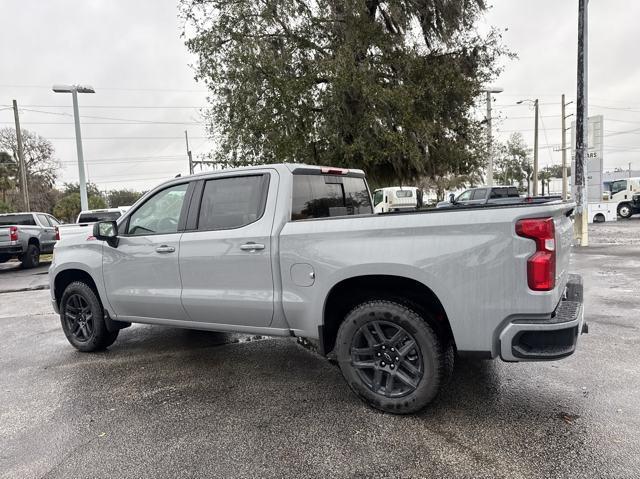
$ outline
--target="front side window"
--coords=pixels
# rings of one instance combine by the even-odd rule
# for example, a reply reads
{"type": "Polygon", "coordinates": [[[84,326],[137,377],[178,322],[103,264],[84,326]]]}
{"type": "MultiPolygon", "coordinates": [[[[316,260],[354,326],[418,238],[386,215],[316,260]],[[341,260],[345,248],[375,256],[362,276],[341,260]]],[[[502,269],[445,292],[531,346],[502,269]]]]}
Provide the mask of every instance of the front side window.
{"type": "Polygon", "coordinates": [[[293,176],[292,220],[296,220],[340,216],[369,214],[373,212],[369,193],[364,178],[327,175],[308,175],[301,174],[293,176]]]}
{"type": "Polygon", "coordinates": [[[177,233],[178,223],[188,185],[186,183],[167,188],[157,193],[149,199],[130,216],[127,232],[130,235],[168,234],[169,233],[177,233]]]}
{"type": "Polygon", "coordinates": [[[60,223],[55,217],[48,215],[49,222],[50,222],[52,226],[56,226],[61,224],[60,223]]]}
{"type": "Polygon", "coordinates": [[[373,196],[374,206],[376,206],[383,201],[383,195],[384,197],[383,190],[376,190],[373,196]]]}
{"type": "Polygon", "coordinates": [[[458,197],[456,200],[458,202],[465,201],[469,201],[473,192],[473,190],[467,190],[460,195],[458,197]]]}
{"type": "Polygon", "coordinates": [[[239,228],[255,222],[262,216],[266,202],[266,197],[269,181],[269,175],[259,175],[232,177],[209,180],[205,183],[199,215],[198,224],[198,230],[219,230],[239,228]]]}
{"type": "Polygon", "coordinates": [[[614,181],[611,185],[611,190],[612,194],[615,194],[621,191],[623,191],[627,189],[627,181],[625,180],[620,180],[618,181],[614,181]]]}

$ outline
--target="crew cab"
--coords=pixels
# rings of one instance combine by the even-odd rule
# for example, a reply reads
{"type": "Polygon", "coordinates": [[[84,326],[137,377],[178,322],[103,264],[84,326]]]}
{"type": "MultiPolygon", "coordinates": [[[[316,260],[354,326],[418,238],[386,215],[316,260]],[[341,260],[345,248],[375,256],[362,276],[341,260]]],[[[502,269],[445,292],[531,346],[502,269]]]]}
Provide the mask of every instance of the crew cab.
{"type": "Polygon", "coordinates": [[[305,338],[317,344],[318,352],[335,360],[352,390],[371,406],[391,413],[408,414],[427,406],[451,373],[455,354],[512,361],[554,360],[573,354],[579,335],[585,330],[581,278],[569,273],[573,203],[557,202],[505,205],[375,214],[363,171],[292,164],[278,164],[204,173],[172,179],[149,192],[118,220],[95,223],[92,236],[74,236],[58,242],[49,275],[52,306],[60,315],[62,328],[70,343],[81,351],[96,351],[113,345],[121,328],[138,323],[206,330],[305,338]]]}
{"type": "Polygon", "coordinates": [[[39,266],[41,253],[51,253],[57,240],[56,228],[60,223],[56,218],[46,213],[30,212],[0,214],[0,264],[16,257],[25,269],[39,266]]]}

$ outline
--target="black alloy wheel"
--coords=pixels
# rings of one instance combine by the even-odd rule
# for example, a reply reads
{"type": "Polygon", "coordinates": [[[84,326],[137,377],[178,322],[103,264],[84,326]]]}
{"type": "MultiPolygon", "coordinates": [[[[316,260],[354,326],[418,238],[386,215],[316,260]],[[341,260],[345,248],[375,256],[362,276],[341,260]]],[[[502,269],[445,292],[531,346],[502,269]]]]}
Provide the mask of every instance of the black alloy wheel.
{"type": "Polygon", "coordinates": [[[423,375],[424,367],[422,355],[414,337],[399,325],[387,321],[375,320],[361,326],[354,336],[351,348],[351,354],[352,364],[361,380],[371,391],[389,398],[397,398],[405,396],[415,391],[423,375]]]}

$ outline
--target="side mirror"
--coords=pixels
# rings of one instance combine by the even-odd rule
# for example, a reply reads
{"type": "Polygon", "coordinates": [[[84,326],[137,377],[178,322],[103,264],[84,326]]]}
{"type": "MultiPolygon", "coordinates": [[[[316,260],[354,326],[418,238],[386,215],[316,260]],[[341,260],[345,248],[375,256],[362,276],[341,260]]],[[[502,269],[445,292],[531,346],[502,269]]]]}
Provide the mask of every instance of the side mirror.
{"type": "Polygon", "coordinates": [[[98,240],[104,241],[108,242],[111,246],[117,246],[117,240],[118,232],[117,223],[114,221],[101,221],[93,224],[93,236],[98,240]]]}
{"type": "Polygon", "coordinates": [[[453,204],[455,203],[455,195],[452,193],[450,193],[449,196],[449,202],[453,204]]]}

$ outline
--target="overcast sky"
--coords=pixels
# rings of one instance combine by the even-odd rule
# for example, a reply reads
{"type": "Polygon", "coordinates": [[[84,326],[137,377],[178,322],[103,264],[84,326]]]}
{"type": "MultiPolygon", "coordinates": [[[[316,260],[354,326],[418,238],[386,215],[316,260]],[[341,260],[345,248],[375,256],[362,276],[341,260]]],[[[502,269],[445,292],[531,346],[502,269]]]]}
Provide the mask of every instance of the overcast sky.
{"type": "MultiPolygon", "coordinates": [[[[47,0],[3,0],[0,36],[0,126],[13,126],[12,110],[2,109],[16,99],[21,109],[22,126],[52,140],[62,166],[61,181],[77,181],[76,155],[70,94],[53,94],[51,86],[58,83],[82,83],[94,86],[97,93],[80,95],[83,142],[89,178],[103,189],[126,188],[147,189],[163,180],[188,171],[183,131],[188,130],[194,156],[210,149],[198,110],[206,104],[206,90],[193,79],[192,62],[181,37],[176,0],[47,0]]],[[[519,58],[506,63],[503,75],[494,83],[505,90],[496,96],[493,113],[501,119],[494,122],[498,137],[506,138],[513,131],[521,131],[529,144],[533,145],[533,112],[527,104],[515,105],[519,99],[541,99],[540,164],[560,163],[560,153],[552,151],[560,145],[560,94],[566,93],[568,102],[575,98],[577,19],[577,0],[496,0],[483,22],[505,29],[504,41],[519,58]]],[[[604,114],[605,169],[633,167],[640,170],[640,30],[636,25],[640,14],[640,3],[626,0],[591,0],[589,32],[589,114],[604,114]]],[[[575,113],[575,103],[568,107],[568,113],[575,113]]]]}

